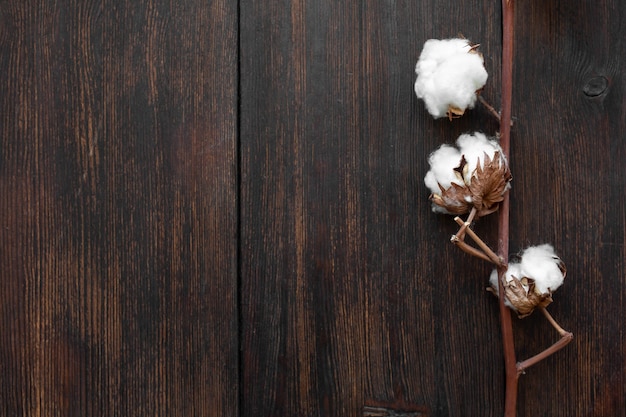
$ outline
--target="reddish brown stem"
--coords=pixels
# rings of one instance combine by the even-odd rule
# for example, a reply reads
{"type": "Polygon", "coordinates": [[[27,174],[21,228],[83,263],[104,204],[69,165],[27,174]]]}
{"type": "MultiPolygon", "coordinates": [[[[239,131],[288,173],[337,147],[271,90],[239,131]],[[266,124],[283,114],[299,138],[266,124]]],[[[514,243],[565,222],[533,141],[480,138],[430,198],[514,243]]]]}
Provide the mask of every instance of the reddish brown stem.
{"type": "MultiPolygon", "coordinates": [[[[478,237],[474,231],[470,228],[469,223],[465,222],[465,224],[458,216],[454,220],[460,225],[464,227],[464,232],[468,234],[472,240],[476,243],[487,257],[488,257],[489,261],[493,263],[498,266],[506,265],[502,258],[499,258],[480,237],[478,237]]],[[[453,238],[453,242],[455,242],[453,238]]]]}
{"type": "MultiPolygon", "coordinates": [[[[473,206],[467,218],[466,222],[464,222],[458,223],[462,226],[461,227],[455,236],[458,239],[463,240],[465,236],[465,229],[471,224],[475,217],[477,213],[477,209],[473,206]]],[[[456,222],[456,217],[455,220],[456,222]]]]}
{"type": "Polygon", "coordinates": [[[477,96],[478,100],[498,121],[502,120],[501,119],[501,117],[497,110],[486,101],[487,100],[482,97],[482,95],[478,94],[477,96]]]}
{"type": "MultiPolygon", "coordinates": [[[[514,21],[514,0],[502,0],[503,29],[502,36],[502,96],[500,120],[500,143],[505,157],[510,161],[510,138],[513,71],[514,21]]],[[[510,310],[504,304],[504,296],[500,296],[499,303],[506,380],[504,417],[515,417],[516,411],[518,380],[519,375],[517,367],[510,310]]],[[[510,208],[509,193],[507,192],[499,209],[498,228],[498,256],[502,259],[507,260],[509,251],[509,214],[510,208]]],[[[503,283],[506,266],[500,266],[498,270],[499,294],[505,294],[503,283]]]]}
{"type": "Polygon", "coordinates": [[[492,259],[483,252],[469,245],[463,241],[459,239],[456,235],[452,235],[451,242],[455,244],[459,248],[463,251],[468,254],[479,258],[488,262],[492,262],[493,263],[492,259]]]}
{"type": "Polygon", "coordinates": [[[528,368],[553,354],[563,348],[573,340],[573,333],[566,332],[562,335],[561,339],[548,348],[536,355],[517,364],[517,370],[518,374],[522,374],[528,368]]]}
{"type": "Polygon", "coordinates": [[[563,336],[567,334],[571,334],[560,326],[552,316],[547,310],[545,307],[538,307],[541,312],[550,323],[557,331],[561,336],[563,336]]]}
{"type": "Polygon", "coordinates": [[[544,307],[539,307],[539,309],[550,323],[557,331],[561,335],[561,339],[548,348],[536,355],[517,364],[518,374],[522,374],[527,368],[537,363],[558,351],[568,344],[573,340],[573,334],[563,329],[544,307]]]}

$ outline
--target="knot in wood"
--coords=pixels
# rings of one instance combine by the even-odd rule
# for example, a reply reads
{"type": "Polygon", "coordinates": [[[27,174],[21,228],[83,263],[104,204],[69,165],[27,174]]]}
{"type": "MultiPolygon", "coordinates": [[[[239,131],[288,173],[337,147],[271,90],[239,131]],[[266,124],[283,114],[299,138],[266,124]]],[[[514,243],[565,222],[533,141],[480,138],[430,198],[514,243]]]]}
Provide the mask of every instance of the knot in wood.
{"type": "Polygon", "coordinates": [[[607,91],[609,85],[609,81],[606,77],[602,76],[594,76],[586,81],[583,87],[583,91],[586,96],[591,97],[595,97],[599,96],[603,94],[607,91]]]}

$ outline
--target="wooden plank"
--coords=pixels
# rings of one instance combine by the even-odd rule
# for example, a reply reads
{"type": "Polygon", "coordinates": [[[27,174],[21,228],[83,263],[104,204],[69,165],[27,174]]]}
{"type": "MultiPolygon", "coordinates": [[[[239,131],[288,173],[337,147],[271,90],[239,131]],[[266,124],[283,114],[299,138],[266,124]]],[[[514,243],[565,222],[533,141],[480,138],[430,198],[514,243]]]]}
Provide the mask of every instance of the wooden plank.
{"type": "MultiPolygon", "coordinates": [[[[464,131],[477,120],[496,127],[487,114],[478,111],[474,120],[453,124],[431,121],[413,95],[413,68],[423,41],[431,36],[454,35],[462,29],[467,36],[481,41],[500,31],[496,21],[475,25],[449,25],[446,8],[425,2],[272,2],[250,2],[242,5],[241,59],[242,81],[242,274],[243,360],[242,415],[360,415],[373,408],[430,410],[429,415],[450,415],[463,408],[478,416],[486,407],[475,398],[492,399],[495,405],[502,399],[501,389],[490,384],[500,382],[499,341],[493,334],[498,328],[495,303],[483,293],[488,267],[457,254],[447,240],[456,227],[453,221],[432,215],[422,182],[429,150],[464,131]],[[486,371],[478,372],[480,362],[490,364],[486,371]]],[[[453,13],[455,21],[477,19],[484,13],[497,16],[497,4],[474,8],[469,4],[453,13]]],[[[488,43],[484,48],[497,51],[498,42],[488,43]]]]}
{"type": "Polygon", "coordinates": [[[236,415],[238,408],[236,236],[236,137],[237,61],[236,4],[225,1],[120,0],[107,2],[65,0],[0,3],[0,100],[2,113],[0,159],[0,228],[3,242],[0,248],[0,374],[0,414],[14,416],[161,415],[165,416],[236,415]]]}
{"type": "MultiPolygon", "coordinates": [[[[469,130],[497,131],[497,124],[482,108],[453,123],[431,120],[412,92],[414,65],[424,40],[462,34],[481,45],[490,77],[483,96],[499,105],[500,13],[499,2],[349,2],[249,1],[241,4],[241,134],[242,192],[241,196],[242,346],[242,415],[363,415],[374,412],[420,413],[432,416],[459,415],[502,416],[504,380],[496,301],[484,292],[491,267],[457,252],[446,240],[456,230],[452,219],[431,214],[422,182],[429,152],[469,130]]],[[[564,326],[575,333],[575,342],[552,358],[530,369],[520,382],[519,416],[614,415],[626,406],[624,388],[626,342],[622,324],[624,273],[624,146],[624,52],[623,6],[612,0],[586,5],[518,3],[514,95],[512,227],[511,252],[532,244],[552,242],[569,267],[569,276],[550,309],[564,326]]],[[[538,314],[513,323],[520,360],[546,348],[559,337],[538,314]]],[[[495,246],[495,219],[480,220],[476,231],[495,246]]]]}
{"type": "MultiPolygon", "coordinates": [[[[622,162],[626,156],[625,63],[622,57],[626,55],[626,29],[622,23],[626,7],[622,2],[607,0],[590,4],[518,3],[518,34],[515,112],[519,120],[512,150],[518,157],[514,164],[515,191],[512,195],[513,217],[517,234],[515,241],[516,246],[552,241],[568,267],[568,276],[549,309],[563,326],[575,334],[572,344],[552,358],[530,370],[521,380],[519,415],[590,416],[620,415],[626,406],[626,342],[624,320],[626,275],[624,263],[626,216],[623,194],[626,189],[626,168],[622,162]]],[[[527,357],[550,345],[559,337],[537,316],[521,322],[517,332],[520,355],[527,357]]]]}

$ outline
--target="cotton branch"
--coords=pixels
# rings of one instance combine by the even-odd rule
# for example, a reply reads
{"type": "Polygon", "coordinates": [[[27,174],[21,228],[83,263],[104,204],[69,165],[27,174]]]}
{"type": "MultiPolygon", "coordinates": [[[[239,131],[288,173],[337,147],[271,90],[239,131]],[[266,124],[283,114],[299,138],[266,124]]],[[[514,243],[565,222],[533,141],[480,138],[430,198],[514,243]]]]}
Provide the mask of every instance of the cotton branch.
{"type": "MultiPolygon", "coordinates": [[[[426,103],[426,109],[435,119],[447,116],[450,120],[461,116],[478,101],[501,123],[497,138],[489,138],[479,132],[459,136],[457,146],[443,145],[429,156],[430,169],[423,181],[431,191],[430,199],[434,212],[456,215],[455,221],[460,227],[457,233],[451,237],[451,242],[464,252],[497,266],[492,276],[492,292],[498,295],[506,380],[504,417],[516,417],[518,377],[526,369],[567,345],[574,337],[556,322],[545,308],[552,300],[551,296],[565,276],[565,271],[556,272],[543,282],[533,270],[532,264],[509,264],[509,223],[510,201],[509,194],[511,175],[509,168],[512,118],[511,114],[513,75],[514,23],[514,0],[502,0],[503,29],[502,34],[502,83],[501,112],[496,111],[480,94],[487,78],[482,55],[477,51],[478,45],[472,45],[467,39],[427,40],[416,66],[415,94],[426,103]],[[542,352],[517,364],[513,334],[510,307],[522,318],[538,308],[560,335],[561,339],[542,352]],[[475,233],[471,226],[474,220],[498,211],[498,240],[495,252],[475,233]],[[464,241],[467,235],[478,247],[473,246],[464,241]],[[465,221],[458,216],[468,214],[465,221]]],[[[549,246],[548,253],[553,258],[547,259],[559,268],[562,263],[549,246]]],[[[536,250],[532,247],[528,253],[545,254],[548,244],[536,250]]]]}
{"type": "MultiPolygon", "coordinates": [[[[514,26],[515,21],[514,6],[514,0],[502,0],[503,29],[502,42],[502,91],[500,131],[500,145],[506,158],[510,161],[510,140],[513,70],[514,26]]],[[[501,326],[506,378],[504,417],[515,417],[517,400],[518,378],[519,374],[517,367],[511,316],[509,309],[505,306],[504,297],[499,297],[499,308],[501,320],[501,326]]],[[[509,193],[506,193],[500,205],[498,221],[498,256],[503,259],[509,259],[509,218],[510,204],[509,193]]],[[[506,266],[499,266],[498,271],[498,278],[499,293],[504,294],[503,278],[506,272],[506,266]]]]}

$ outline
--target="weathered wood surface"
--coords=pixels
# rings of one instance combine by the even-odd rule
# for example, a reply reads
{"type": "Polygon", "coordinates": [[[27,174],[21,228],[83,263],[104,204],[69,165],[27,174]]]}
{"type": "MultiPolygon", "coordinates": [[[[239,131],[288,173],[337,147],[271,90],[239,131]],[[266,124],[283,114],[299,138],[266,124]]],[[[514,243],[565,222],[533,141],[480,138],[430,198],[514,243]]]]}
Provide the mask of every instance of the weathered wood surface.
{"type": "Polygon", "coordinates": [[[236,283],[236,135],[237,59],[236,4],[226,1],[34,1],[0,1],[0,100],[1,104],[0,193],[0,304],[0,416],[225,416],[238,414],[238,393],[236,283]]]}
{"type": "MultiPolygon", "coordinates": [[[[497,125],[482,108],[453,123],[431,120],[412,92],[414,64],[425,39],[462,34],[481,45],[490,77],[483,96],[499,106],[500,2],[470,1],[459,2],[275,1],[241,3],[242,333],[242,410],[245,415],[364,415],[366,409],[407,409],[406,404],[427,407],[429,416],[500,416],[503,408],[503,369],[496,301],[484,291],[490,267],[456,252],[447,240],[456,228],[451,219],[431,214],[423,181],[429,152],[469,130],[497,131],[497,125]]],[[[626,344],[623,320],[624,303],[625,147],[626,111],[624,105],[625,5],[616,1],[564,2],[518,1],[514,95],[512,227],[511,250],[515,253],[530,244],[552,242],[567,263],[570,275],[549,309],[576,337],[564,351],[529,370],[520,381],[519,416],[615,416],[625,409],[626,344]]],[[[559,339],[540,315],[514,321],[518,355],[523,360],[559,339]]],[[[495,218],[479,222],[476,230],[495,246],[495,218]]]]}
{"type": "MultiPolygon", "coordinates": [[[[501,416],[504,380],[497,303],[484,290],[491,267],[458,252],[448,241],[456,226],[452,219],[431,213],[423,181],[429,152],[469,130],[497,131],[497,122],[481,107],[453,122],[432,120],[413,93],[413,67],[425,39],[461,34],[481,44],[490,78],[482,95],[499,106],[500,2],[271,0],[238,2],[153,0],[77,1],[0,1],[0,282],[0,416],[149,415],[266,416],[501,416]]],[[[625,254],[626,191],[625,5],[615,0],[568,2],[518,1],[513,114],[511,252],[536,243],[551,242],[568,265],[568,277],[549,310],[576,338],[562,352],[528,370],[520,381],[519,416],[615,416],[626,410],[625,254]]],[[[540,315],[514,321],[517,351],[521,360],[545,348],[559,338],[540,315]]],[[[479,221],[476,231],[495,246],[496,218],[479,221]]]]}

